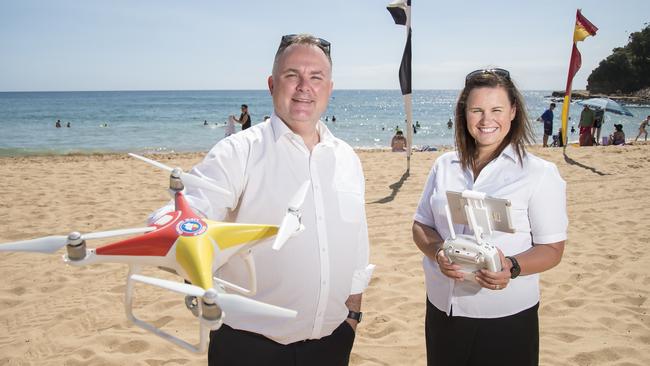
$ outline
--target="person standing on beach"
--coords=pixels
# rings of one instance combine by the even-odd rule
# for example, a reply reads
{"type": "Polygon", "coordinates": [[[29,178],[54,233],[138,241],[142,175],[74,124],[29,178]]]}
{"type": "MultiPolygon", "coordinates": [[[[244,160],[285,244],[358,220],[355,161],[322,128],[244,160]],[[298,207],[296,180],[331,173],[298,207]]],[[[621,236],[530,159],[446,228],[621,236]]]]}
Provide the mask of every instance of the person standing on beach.
{"type": "Polygon", "coordinates": [[[552,135],[553,127],[553,117],[554,119],[553,111],[556,106],[556,103],[551,103],[549,107],[537,120],[543,122],[544,126],[543,147],[548,147],[548,138],[552,135]]]}
{"type": "Polygon", "coordinates": [[[639,129],[639,132],[636,138],[635,139],[635,143],[641,135],[644,134],[644,141],[647,141],[648,133],[646,130],[647,127],[650,122],[650,115],[648,115],[645,120],[641,122],[639,129]]]}
{"type": "Polygon", "coordinates": [[[589,107],[585,105],[581,113],[579,125],[579,146],[593,146],[593,139],[591,130],[593,126],[595,117],[593,111],[589,107]]]}
{"type": "Polygon", "coordinates": [[[249,113],[248,112],[248,107],[246,104],[242,104],[241,107],[241,113],[239,119],[233,117],[235,122],[242,124],[242,131],[247,129],[251,127],[251,118],[249,113]]]}
{"type": "Polygon", "coordinates": [[[595,143],[596,145],[600,145],[601,128],[604,121],[604,116],[605,110],[601,108],[597,108],[594,112],[594,122],[592,130],[592,139],[595,143]]]}
{"type": "Polygon", "coordinates": [[[57,128],[61,128],[62,127],[61,125],[61,121],[59,120],[57,120],[55,124],[56,129],[57,128]]]}
{"type": "MultiPolygon", "coordinates": [[[[285,213],[291,197],[304,182],[309,182],[309,189],[301,209],[304,231],[289,240],[279,252],[271,249],[272,239],[252,248],[257,274],[257,293],[252,299],[298,311],[297,318],[290,320],[248,315],[229,312],[221,328],[211,332],[208,359],[210,365],[304,365],[343,366],[348,364],[357,325],[361,318],[362,294],[368,284],[373,268],[369,263],[369,247],[364,200],[365,182],[360,160],[349,145],[333,135],[320,118],[326,109],[333,88],[330,43],[314,36],[301,34],[282,37],[268,82],[274,110],[268,123],[262,123],[220,141],[213,147],[203,161],[193,168],[192,173],[204,177],[233,193],[233,198],[225,203],[222,196],[209,191],[187,186],[186,193],[187,200],[211,220],[250,223],[279,224],[285,213]]],[[[249,283],[245,264],[241,258],[234,257],[217,273],[220,278],[235,284],[249,283]]],[[[163,214],[170,206],[152,215],[152,220],[163,214]]]]}
{"type": "MultiPolygon", "coordinates": [[[[539,306],[539,273],[556,266],[561,260],[567,235],[566,185],[554,164],[526,152],[525,147],[533,141],[533,132],[525,110],[525,100],[510,78],[509,71],[502,69],[475,70],[468,74],[456,106],[455,137],[457,150],[441,155],[435,162],[431,170],[415,215],[412,229],[414,242],[425,256],[423,262],[427,294],[425,330],[428,365],[537,365],[539,356],[538,310],[539,306]],[[480,269],[471,280],[466,278],[459,265],[451,262],[442,249],[444,241],[451,236],[446,215],[447,191],[463,191],[469,189],[485,193],[489,196],[511,200],[515,233],[493,233],[489,242],[498,248],[502,269],[499,273],[480,269]]],[[[455,225],[455,232],[468,233],[467,225],[455,225]]]]}

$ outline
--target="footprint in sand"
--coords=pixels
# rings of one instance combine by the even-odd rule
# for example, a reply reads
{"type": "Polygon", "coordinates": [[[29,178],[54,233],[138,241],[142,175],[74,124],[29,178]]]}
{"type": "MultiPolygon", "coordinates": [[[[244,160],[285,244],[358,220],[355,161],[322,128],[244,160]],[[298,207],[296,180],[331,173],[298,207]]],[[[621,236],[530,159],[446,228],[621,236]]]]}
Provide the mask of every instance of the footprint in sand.
{"type": "Polygon", "coordinates": [[[137,353],[141,353],[145,351],[150,348],[149,344],[146,342],[138,340],[133,340],[119,346],[118,351],[124,353],[130,354],[137,353]]]}

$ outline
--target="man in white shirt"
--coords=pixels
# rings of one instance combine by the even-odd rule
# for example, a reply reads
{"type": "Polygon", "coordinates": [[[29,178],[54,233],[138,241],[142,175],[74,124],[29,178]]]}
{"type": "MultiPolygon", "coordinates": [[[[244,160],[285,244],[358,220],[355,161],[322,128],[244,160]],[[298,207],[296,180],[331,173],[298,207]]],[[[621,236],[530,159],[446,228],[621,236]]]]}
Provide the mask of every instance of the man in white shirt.
{"type": "MultiPolygon", "coordinates": [[[[280,251],[271,250],[271,239],[252,248],[258,281],[256,300],[298,311],[297,318],[290,320],[228,313],[221,328],[211,333],[208,358],[211,365],[347,365],[360,313],[362,292],[368,286],[373,266],[368,264],[369,250],[364,197],[364,179],[360,161],[350,146],[334,136],[319,119],[326,109],[332,91],[330,43],[309,35],[290,35],[282,38],[268,83],[273,98],[274,112],[269,120],[220,141],[192,171],[233,193],[234,198],[229,202],[208,191],[187,187],[186,196],[193,207],[210,219],[247,223],[279,224],[286,211],[288,200],[306,180],[311,184],[301,210],[305,230],[288,241],[280,251]]],[[[236,256],[219,270],[219,277],[245,287],[249,282],[244,263],[236,256]]]]}

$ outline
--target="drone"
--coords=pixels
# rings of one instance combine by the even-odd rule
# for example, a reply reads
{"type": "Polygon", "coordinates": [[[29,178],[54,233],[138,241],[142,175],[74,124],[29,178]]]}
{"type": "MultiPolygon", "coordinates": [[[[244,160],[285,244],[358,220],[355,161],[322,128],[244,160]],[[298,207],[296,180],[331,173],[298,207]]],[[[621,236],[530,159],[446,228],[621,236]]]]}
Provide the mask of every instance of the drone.
{"type": "Polygon", "coordinates": [[[0,244],[0,252],[32,252],[52,254],[65,246],[64,263],[75,266],[105,263],[123,263],[129,266],[125,291],[125,309],[128,320],[137,326],[179,346],[196,353],[204,353],[207,349],[210,331],[218,329],[229,312],[295,319],[296,311],[257,301],[248,297],[256,294],[257,282],[252,248],[263,240],[275,236],[272,248],[279,251],[289,238],[303,231],[300,208],[305,198],[309,185],[309,181],[304,182],[289,202],[287,211],[279,226],[212,221],[200,216],[190,207],[183,193],[185,184],[218,193],[226,199],[232,197],[232,193],[198,176],[186,173],[179,168],[172,168],[161,163],[136,154],[128,153],[133,157],[170,172],[170,192],[173,193],[175,210],[164,214],[148,226],[89,233],[72,232],[67,235],[50,236],[0,244]],[[133,289],[136,282],[154,286],[185,295],[184,304],[199,321],[199,342],[193,345],[164,331],[152,324],[135,317],[133,313],[133,289]],[[248,270],[249,282],[248,289],[216,277],[215,272],[235,255],[241,256],[248,270]],[[140,274],[143,266],[152,266],[182,277],[183,283],[140,274]],[[87,241],[138,234],[120,241],[93,248],[87,248],[87,241]],[[228,293],[226,289],[239,293],[228,293]]]}

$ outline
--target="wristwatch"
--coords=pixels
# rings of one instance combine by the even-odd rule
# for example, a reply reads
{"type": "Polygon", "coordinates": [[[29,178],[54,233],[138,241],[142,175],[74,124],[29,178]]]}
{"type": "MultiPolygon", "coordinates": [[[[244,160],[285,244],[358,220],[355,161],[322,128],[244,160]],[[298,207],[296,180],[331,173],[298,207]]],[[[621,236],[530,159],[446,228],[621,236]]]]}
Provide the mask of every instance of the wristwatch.
{"type": "Polygon", "coordinates": [[[511,279],[514,279],[519,276],[521,272],[521,268],[518,262],[514,257],[509,256],[505,257],[510,260],[512,262],[512,266],[510,270],[511,275],[511,279]]]}
{"type": "Polygon", "coordinates": [[[362,318],[362,312],[358,312],[352,311],[350,310],[348,314],[347,318],[355,320],[359,323],[361,322],[362,318]]]}

